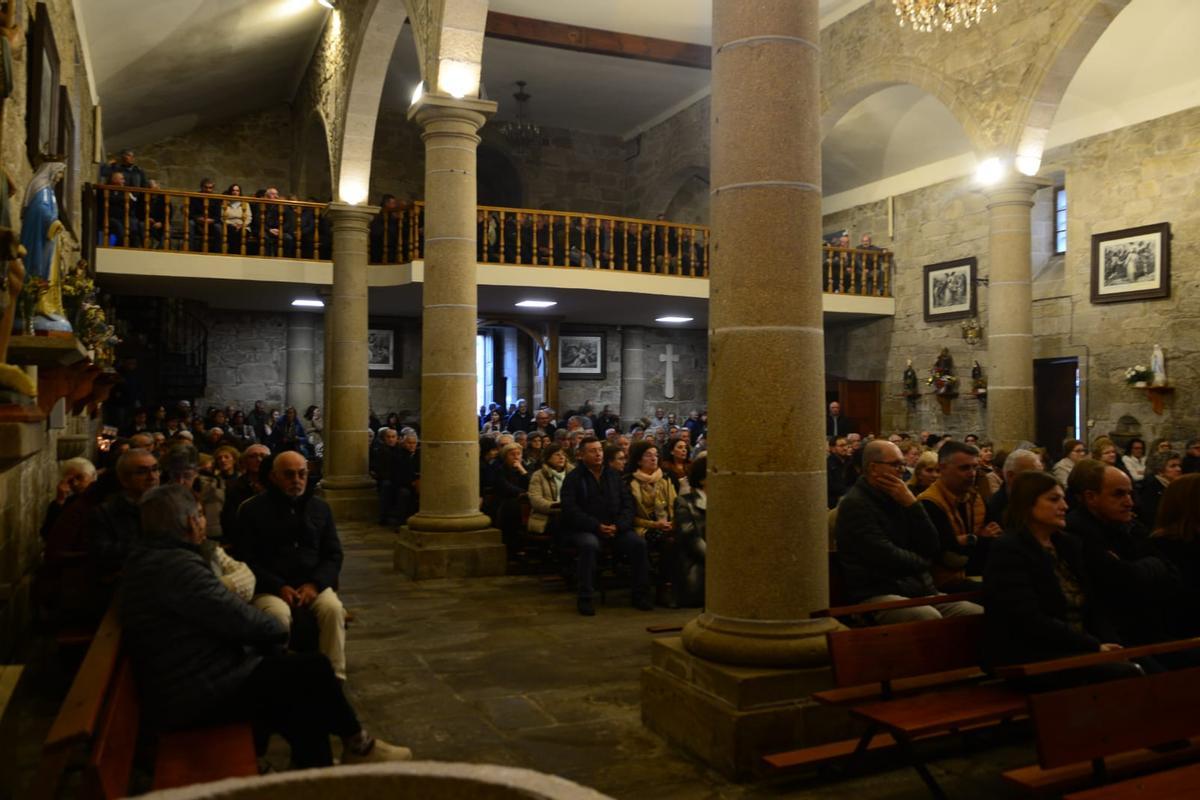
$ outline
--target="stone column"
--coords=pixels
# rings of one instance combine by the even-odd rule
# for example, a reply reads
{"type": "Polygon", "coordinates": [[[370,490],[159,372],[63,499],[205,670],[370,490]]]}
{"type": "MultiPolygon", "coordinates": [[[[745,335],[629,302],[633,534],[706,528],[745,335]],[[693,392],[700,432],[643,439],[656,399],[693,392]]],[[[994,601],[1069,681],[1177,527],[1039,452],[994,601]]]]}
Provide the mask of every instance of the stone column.
{"type": "Polygon", "coordinates": [[[621,377],[620,416],[623,430],[627,430],[632,423],[646,414],[645,403],[645,381],[644,328],[636,326],[622,327],[621,338],[622,349],[621,358],[621,377]]]}
{"type": "Polygon", "coordinates": [[[1012,450],[1021,440],[1033,441],[1034,432],[1031,231],[1031,210],[1034,204],[1034,193],[1048,183],[1016,174],[986,191],[990,226],[987,330],[989,370],[986,377],[988,381],[987,434],[998,449],[1012,450]]]}
{"type": "Polygon", "coordinates": [[[374,480],[369,475],[367,426],[369,413],[367,336],[368,322],[368,225],[378,208],[334,203],[328,207],[334,233],[333,262],[332,319],[326,318],[327,370],[325,376],[327,404],[325,411],[325,452],[321,487],[338,520],[371,520],[378,515],[374,480]]]}
{"type": "Polygon", "coordinates": [[[828,605],[828,552],[824,429],[824,343],[820,257],[819,11],[816,4],[782,0],[758,0],[751,15],[740,0],[714,0],[712,91],[712,259],[710,285],[708,505],[706,610],[686,626],[681,640],[656,640],[643,682],[643,720],[650,727],[728,775],[740,777],[757,771],[762,754],[825,738],[815,722],[822,716],[808,695],[830,683],[824,634],[838,626],[835,620],[809,620],[809,612],[828,605]],[[748,409],[754,409],[754,426],[775,435],[748,440],[738,434],[748,409]]]}
{"type": "Polygon", "coordinates": [[[415,578],[504,574],[507,559],[500,535],[480,509],[478,436],[475,401],[476,377],[477,275],[476,246],[476,174],[478,131],[497,106],[491,102],[426,94],[410,108],[408,116],[421,126],[426,149],[425,280],[423,291],[421,409],[422,433],[420,510],[401,530],[395,553],[395,568],[415,578]]]}
{"type": "Polygon", "coordinates": [[[286,395],[287,403],[296,408],[301,415],[314,403],[315,392],[314,337],[314,327],[315,317],[312,313],[294,312],[289,314],[287,334],[287,364],[286,395]]]}

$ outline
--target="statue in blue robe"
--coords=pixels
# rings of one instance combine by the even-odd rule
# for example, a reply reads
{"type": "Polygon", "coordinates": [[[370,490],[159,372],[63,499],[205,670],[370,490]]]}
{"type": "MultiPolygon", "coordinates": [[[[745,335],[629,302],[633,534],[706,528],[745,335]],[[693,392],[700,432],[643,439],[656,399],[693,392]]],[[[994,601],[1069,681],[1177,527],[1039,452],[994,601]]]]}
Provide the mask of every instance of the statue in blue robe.
{"type": "Polygon", "coordinates": [[[54,187],[62,178],[67,166],[61,162],[46,162],[39,167],[26,190],[23,206],[21,242],[26,251],[24,262],[27,279],[39,277],[47,281],[49,289],[39,301],[34,322],[34,331],[73,332],[62,304],[62,255],[58,240],[64,229],[58,215],[58,207],[54,187]]]}

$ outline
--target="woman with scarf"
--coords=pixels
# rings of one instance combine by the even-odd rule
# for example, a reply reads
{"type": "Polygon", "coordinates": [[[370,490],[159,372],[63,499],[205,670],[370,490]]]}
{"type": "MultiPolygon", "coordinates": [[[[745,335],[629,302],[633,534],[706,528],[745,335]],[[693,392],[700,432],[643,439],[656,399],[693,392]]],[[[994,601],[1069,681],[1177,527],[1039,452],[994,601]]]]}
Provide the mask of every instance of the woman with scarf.
{"type": "MultiPolygon", "coordinates": [[[[632,444],[629,453],[626,479],[629,484],[634,503],[634,533],[645,539],[648,551],[658,550],[660,555],[659,582],[660,586],[670,579],[674,557],[674,510],[677,493],[673,484],[659,467],[659,453],[657,445],[653,441],[642,440],[632,444]]],[[[672,602],[668,596],[667,606],[672,602]]]]}
{"type": "Polygon", "coordinates": [[[528,494],[531,510],[527,526],[528,532],[532,534],[550,533],[557,542],[558,535],[558,520],[561,509],[560,495],[563,482],[569,471],[567,459],[560,445],[552,443],[542,449],[541,464],[529,479],[528,494]]]}

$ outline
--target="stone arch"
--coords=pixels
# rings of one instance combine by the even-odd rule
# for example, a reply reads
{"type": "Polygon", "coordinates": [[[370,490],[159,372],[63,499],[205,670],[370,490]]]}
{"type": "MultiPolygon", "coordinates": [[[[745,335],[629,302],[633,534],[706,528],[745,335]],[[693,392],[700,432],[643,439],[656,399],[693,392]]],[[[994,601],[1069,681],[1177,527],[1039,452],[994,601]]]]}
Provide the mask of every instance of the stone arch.
{"type": "Polygon", "coordinates": [[[1052,48],[1054,55],[1029,72],[1018,95],[1024,107],[1015,114],[1015,123],[1006,143],[1016,155],[1040,159],[1051,127],[1059,106],[1070,84],[1082,62],[1119,13],[1129,4],[1131,0],[1093,0],[1076,15],[1065,20],[1056,27],[1056,47],[1052,48]]]}
{"type": "Polygon", "coordinates": [[[933,96],[947,108],[962,127],[976,152],[981,152],[989,141],[969,109],[940,74],[909,59],[899,59],[893,62],[866,66],[834,85],[822,88],[820,107],[821,115],[821,135],[823,139],[849,110],[866,98],[884,89],[901,84],[911,84],[933,96]]]}
{"type": "Polygon", "coordinates": [[[488,5],[487,0],[410,0],[414,6],[414,16],[420,18],[419,28],[414,22],[415,32],[423,43],[421,52],[425,90],[453,94],[453,86],[463,85],[477,88],[480,84],[480,74],[488,5]]]}
{"type": "Polygon", "coordinates": [[[701,184],[707,187],[709,183],[709,166],[691,164],[677,170],[669,177],[649,187],[640,204],[641,212],[644,217],[651,218],[661,213],[666,214],[668,219],[675,221],[708,224],[708,211],[707,194],[702,210],[703,220],[695,219],[683,219],[677,220],[670,215],[672,206],[678,199],[682,202],[689,189],[701,184]]]}
{"type": "Polygon", "coordinates": [[[488,142],[480,143],[477,152],[477,196],[479,205],[518,208],[524,207],[524,198],[523,185],[519,171],[507,153],[488,142]]]}
{"type": "Polygon", "coordinates": [[[306,121],[302,130],[298,152],[298,156],[293,168],[293,185],[302,198],[315,197],[322,201],[332,198],[332,167],[328,144],[329,140],[323,117],[314,111],[306,121]]]}
{"type": "MultiPolygon", "coordinates": [[[[337,183],[337,198],[345,202],[364,202],[368,196],[376,122],[388,67],[398,38],[408,15],[405,4],[399,0],[373,0],[363,16],[361,34],[357,49],[350,58],[343,123],[340,127],[341,137],[340,147],[330,148],[340,153],[334,176],[337,183]]],[[[421,36],[415,37],[420,48],[421,36]]]]}

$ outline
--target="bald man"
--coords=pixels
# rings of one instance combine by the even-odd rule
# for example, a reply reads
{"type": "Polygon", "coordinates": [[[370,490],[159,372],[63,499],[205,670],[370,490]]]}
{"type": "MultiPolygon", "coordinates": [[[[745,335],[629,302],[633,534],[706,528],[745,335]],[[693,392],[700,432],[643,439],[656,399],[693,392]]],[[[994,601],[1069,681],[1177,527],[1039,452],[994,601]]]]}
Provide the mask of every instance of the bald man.
{"type": "Polygon", "coordinates": [[[319,634],[319,649],[329,660],[338,679],[346,680],[344,609],[335,591],[343,559],[343,553],[330,508],[322,499],[307,493],[308,466],[303,454],[287,450],[276,456],[270,470],[266,491],[243,502],[238,511],[239,556],[247,561],[258,579],[254,605],[277,619],[290,631],[294,614],[305,613],[315,616],[319,634]]]}
{"type": "Polygon", "coordinates": [[[930,595],[931,605],[875,613],[875,618],[881,625],[982,613],[982,606],[967,602],[936,603],[937,594],[930,571],[940,554],[941,546],[938,532],[925,510],[901,478],[906,461],[895,443],[874,439],[863,448],[863,474],[843,497],[839,505],[835,530],[838,553],[851,599],[857,603],[876,603],[930,595]]]}

